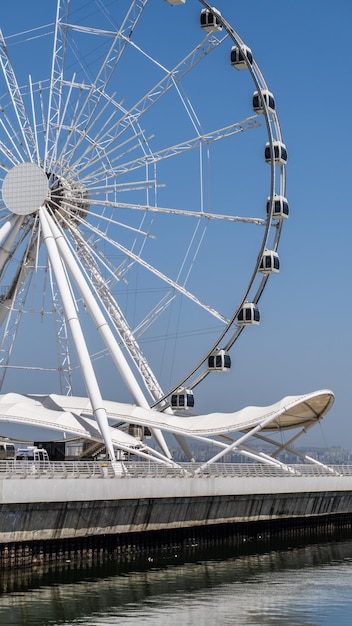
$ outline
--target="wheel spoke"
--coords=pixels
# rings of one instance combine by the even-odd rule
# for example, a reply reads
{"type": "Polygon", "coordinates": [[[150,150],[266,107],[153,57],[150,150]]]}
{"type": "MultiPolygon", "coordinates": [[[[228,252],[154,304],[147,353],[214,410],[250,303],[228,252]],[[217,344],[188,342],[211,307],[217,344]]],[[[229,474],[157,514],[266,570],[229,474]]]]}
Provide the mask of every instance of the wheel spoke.
{"type": "MultiPolygon", "coordinates": [[[[0,95],[0,322],[3,328],[0,349],[0,384],[5,391],[23,371],[29,371],[35,394],[37,385],[68,395],[87,395],[109,454],[115,456],[103,398],[109,394],[128,399],[142,408],[152,406],[167,412],[182,410],[177,398],[200,391],[217,394],[215,377],[210,377],[209,357],[232,350],[245,327],[241,315],[254,315],[271,273],[278,273],[278,247],[284,220],[287,216],[285,151],[275,103],[256,62],[230,24],[219,14],[218,23],[205,27],[199,24],[199,12],[206,7],[210,21],[216,15],[204,0],[191,0],[179,10],[163,0],[122,0],[110,11],[107,0],[83,4],[73,0],[57,0],[55,15],[48,3],[43,3],[44,26],[28,23],[28,31],[8,37],[0,30],[0,62],[4,93],[0,95]],[[235,65],[236,53],[243,66],[235,65]],[[252,110],[247,106],[252,94],[252,110]],[[207,378],[210,387],[201,384],[207,378]]],[[[161,432],[156,426],[152,434],[160,451],[154,454],[162,463],[168,461],[171,455],[161,432]]],[[[176,440],[190,457],[188,449],[180,434],[176,440]]],[[[133,425],[121,419],[119,428],[132,429],[133,425]]],[[[150,448],[137,445],[140,456],[150,448]]]]}

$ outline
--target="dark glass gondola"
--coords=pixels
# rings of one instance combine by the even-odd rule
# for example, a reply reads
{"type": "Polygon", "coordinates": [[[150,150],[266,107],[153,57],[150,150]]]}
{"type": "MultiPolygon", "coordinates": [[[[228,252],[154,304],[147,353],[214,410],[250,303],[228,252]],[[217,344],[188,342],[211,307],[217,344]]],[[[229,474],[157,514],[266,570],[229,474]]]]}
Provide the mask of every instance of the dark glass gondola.
{"type": "Polygon", "coordinates": [[[181,409],[185,410],[189,408],[194,408],[194,396],[192,391],[193,390],[181,387],[176,392],[171,395],[171,407],[175,409],[181,409]]]}
{"type": "Polygon", "coordinates": [[[260,322],[260,313],[258,308],[255,303],[250,302],[246,302],[243,306],[239,312],[237,319],[240,325],[258,325],[260,322]]]}
{"type": "Polygon", "coordinates": [[[219,19],[220,13],[216,10],[202,9],[200,16],[200,24],[201,28],[207,32],[218,32],[222,30],[221,20],[219,19]]]}
{"type": "MultiPolygon", "coordinates": [[[[286,165],[288,157],[287,156],[287,150],[285,144],[279,141],[273,141],[274,156],[274,160],[275,164],[280,165],[286,165]]],[[[269,142],[265,145],[265,160],[267,163],[271,163],[271,146],[269,142]]]]}
{"type": "MultiPolygon", "coordinates": [[[[273,208],[272,217],[279,220],[283,219],[287,219],[289,215],[289,205],[287,199],[283,196],[275,195],[273,202],[273,208]]],[[[268,216],[271,209],[271,205],[270,198],[268,198],[266,206],[266,211],[268,216]]]]}
{"type": "Polygon", "coordinates": [[[230,356],[227,351],[222,349],[218,349],[213,352],[208,358],[208,369],[212,371],[216,371],[227,372],[231,369],[231,360],[230,356]]]}
{"type": "Polygon", "coordinates": [[[266,90],[262,90],[261,92],[256,91],[253,95],[252,102],[252,106],[254,111],[259,115],[264,114],[264,102],[265,102],[268,112],[271,113],[275,112],[276,105],[275,104],[275,100],[273,95],[270,91],[266,90]]]}
{"type": "Polygon", "coordinates": [[[248,68],[248,61],[251,66],[253,62],[253,58],[251,50],[246,46],[242,46],[240,49],[237,45],[231,48],[230,57],[230,62],[233,67],[238,70],[243,70],[248,68]],[[246,60],[247,57],[247,61],[246,60]]]}
{"type": "Polygon", "coordinates": [[[143,426],[135,424],[130,424],[128,427],[128,434],[132,436],[141,441],[143,441],[144,437],[144,430],[143,426]]]}
{"type": "Polygon", "coordinates": [[[259,269],[260,272],[264,274],[269,274],[278,273],[280,270],[280,262],[278,254],[272,250],[265,250],[262,257],[259,269]]]}

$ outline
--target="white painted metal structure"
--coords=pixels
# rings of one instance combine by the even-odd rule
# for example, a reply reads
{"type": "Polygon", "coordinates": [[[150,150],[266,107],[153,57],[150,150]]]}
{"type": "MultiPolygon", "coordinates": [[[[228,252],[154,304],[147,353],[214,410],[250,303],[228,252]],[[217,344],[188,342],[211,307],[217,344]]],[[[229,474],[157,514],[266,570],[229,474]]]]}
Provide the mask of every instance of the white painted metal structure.
{"type": "MultiPolygon", "coordinates": [[[[104,401],[102,407],[111,425],[108,433],[113,445],[136,456],[172,465],[177,465],[139,440],[124,432],[121,428],[132,424],[194,440],[214,446],[221,450],[201,466],[198,471],[202,471],[206,466],[211,465],[232,451],[258,461],[279,467],[285,466],[276,457],[285,450],[302,457],[300,453],[292,448],[292,444],[325,416],[333,404],[334,396],[330,390],[322,390],[300,396],[286,397],[273,405],[266,407],[248,407],[233,413],[215,413],[190,417],[181,417],[134,405],[108,401],[104,401]],[[252,437],[274,446],[274,452],[270,455],[259,452],[248,445],[252,437]],[[289,430],[295,430],[295,434],[284,443],[269,438],[268,433],[282,433],[289,430]]],[[[39,427],[52,431],[56,440],[69,436],[100,442],[106,441],[106,434],[101,432],[97,426],[93,406],[89,399],[71,396],[47,395],[26,396],[10,393],[0,396],[0,421],[39,427]]],[[[317,464],[313,459],[303,458],[317,464]]]]}
{"type": "MultiPolygon", "coordinates": [[[[213,431],[209,423],[220,416],[201,418],[209,427],[193,428],[198,419],[173,417],[169,398],[179,387],[193,390],[209,375],[208,357],[218,350],[230,351],[244,328],[236,319],[245,301],[257,306],[270,273],[259,270],[264,252],[277,252],[283,221],[273,216],[274,197],[285,198],[285,162],[275,163],[273,146],[283,142],[276,109],[269,109],[264,97],[258,116],[252,110],[242,114],[241,103],[250,102],[251,93],[271,93],[253,57],[244,55],[248,71],[235,72],[229,61],[233,45],[246,52],[247,46],[218,10],[216,31],[200,28],[199,11],[212,9],[204,0],[123,0],[118,3],[57,0],[55,15],[42,26],[28,24],[27,32],[5,36],[0,30],[0,64],[5,91],[0,98],[0,322],[3,326],[0,347],[0,385],[3,391],[27,388],[27,376],[38,376],[39,383],[31,382],[31,391],[58,391],[62,407],[64,396],[87,394],[90,409],[83,425],[80,407],[80,424],[85,437],[103,441],[113,461],[116,448],[135,448],[140,457],[152,451],[111,426],[105,396],[121,398],[124,388],[137,408],[123,404],[123,422],[149,426],[160,451],[151,453],[165,463],[172,457],[162,432],[172,432],[191,460],[192,456],[184,438],[207,439],[213,431]],[[252,156],[260,153],[263,165],[257,176],[252,156]],[[248,260],[242,243],[244,230],[251,241],[248,260]],[[227,50],[228,67],[217,72],[227,50]],[[253,184],[245,186],[241,182],[249,171],[253,184]],[[230,288],[219,292],[219,275],[230,288]],[[269,144],[271,158],[264,160],[264,149],[269,144]],[[204,276],[205,260],[213,259],[204,276]],[[101,368],[101,359],[110,358],[101,368]],[[179,36],[184,24],[185,36],[179,36]]],[[[37,419],[26,399],[20,421],[31,415],[35,424],[37,419]]],[[[60,428],[78,428],[59,411],[60,428]]],[[[221,455],[235,445],[217,441],[221,455]]],[[[53,4],[42,1],[44,20],[53,4]]],[[[224,437],[221,429],[213,435],[224,437]]]]}

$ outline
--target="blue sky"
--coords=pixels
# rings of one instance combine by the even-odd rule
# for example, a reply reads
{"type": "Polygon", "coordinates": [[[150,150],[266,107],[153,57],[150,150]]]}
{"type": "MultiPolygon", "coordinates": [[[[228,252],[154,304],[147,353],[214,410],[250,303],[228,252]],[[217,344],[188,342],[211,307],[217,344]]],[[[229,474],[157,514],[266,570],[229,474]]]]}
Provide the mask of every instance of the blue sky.
{"type": "MultiPolygon", "coordinates": [[[[256,351],[258,356],[253,363],[253,385],[257,403],[260,395],[268,398],[321,388],[331,388],[336,396],[335,405],[322,425],[323,434],[329,444],[351,446],[351,414],[350,401],[352,337],[348,313],[351,305],[350,282],[350,237],[352,222],[350,194],[351,163],[350,136],[345,106],[352,91],[349,76],[350,47],[348,30],[352,15],[352,6],[347,0],[334,3],[317,1],[286,3],[270,0],[266,3],[256,2],[241,6],[241,11],[231,9],[231,3],[223,3],[223,12],[256,53],[256,58],[276,98],[284,139],[288,149],[287,190],[291,211],[280,245],[281,273],[268,287],[264,297],[265,306],[269,309],[261,326],[254,330],[255,337],[243,336],[243,356],[246,360],[246,350],[256,351]]],[[[319,435],[315,429],[309,437],[309,442],[319,441],[319,435]]]]}
{"type": "MultiPolygon", "coordinates": [[[[274,93],[284,141],[288,149],[287,194],[290,205],[290,217],[284,227],[279,249],[281,264],[280,275],[270,278],[260,304],[262,314],[260,326],[246,330],[235,345],[232,371],[205,388],[199,407],[200,412],[233,411],[247,405],[268,405],[287,395],[294,395],[324,388],[332,389],[336,396],[335,404],[319,433],[315,430],[306,440],[317,445],[341,445],[352,448],[350,422],[350,401],[352,338],[349,316],[351,306],[349,264],[350,236],[352,223],[349,188],[351,175],[350,134],[347,104],[350,100],[352,89],[349,77],[351,6],[348,0],[337,0],[333,3],[315,0],[283,3],[278,0],[254,1],[249,4],[219,0],[216,6],[252,51],[270,89],[274,93]]],[[[183,7],[169,7],[161,0],[159,12],[139,40],[141,45],[164,60],[177,52],[177,42],[192,35],[190,25],[182,23],[183,7]]],[[[28,3],[21,0],[16,3],[16,13],[10,8],[0,17],[0,26],[6,36],[35,25],[53,20],[48,2],[28,3]]],[[[231,108],[221,102],[221,70],[215,69],[204,91],[207,106],[199,109],[219,126],[231,108]]],[[[212,276],[212,266],[205,268],[204,286],[211,278],[224,301],[231,290],[231,274],[224,270],[223,275],[212,276]]],[[[262,174],[262,166],[255,161],[252,169],[246,171],[246,178],[235,184],[254,189],[262,174]]],[[[178,137],[177,118],[173,116],[157,120],[164,132],[178,137]]],[[[227,176],[218,192],[224,205],[231,203],[231,178],[227,176]]],[[[35,76],[47,60],[35,52],[31,71],[35,76]]],[[[239,75],[233,96],[239,106],[245,79],[239,75]]],[[[26,73],[25,65],[13,50],[19,74],[26,73]]],[[[180,174],[175,172],[174,197],[178,198],[180,174]]],[[[161,249],[166,257],[168,244],[166,239],[161,249]]],[[[237,166],[232,152],[226,158],[237,166]]],[[[192,0],[187,0],[188,7],[199,4],[192,0]]],[[[139,89],[131,81],[129,90],[139,89]]]]}

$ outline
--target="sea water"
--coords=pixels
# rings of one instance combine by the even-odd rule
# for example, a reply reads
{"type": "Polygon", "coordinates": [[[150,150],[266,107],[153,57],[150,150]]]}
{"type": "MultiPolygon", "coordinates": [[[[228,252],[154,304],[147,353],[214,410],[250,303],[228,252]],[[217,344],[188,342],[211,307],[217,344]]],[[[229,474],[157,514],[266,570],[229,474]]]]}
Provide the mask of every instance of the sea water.
{"type": "Polygon", "coordinates": [[[113,625],[138,626],[326,626],[350,626],[352,622],[352,535],[351,538],[278,542],[254,540],[246,545],[239,546],[228,543],[206,549],[195,546],[183,549],[172,549],[116,559],[112,557],[105,562],[67,563],[55,568],[33,568],[19,572],[1,572],[0,626],[56,626],[60,625],[109,626],[113,625]]]}

